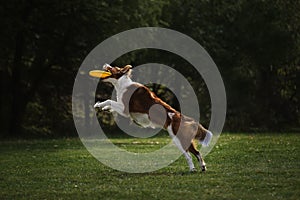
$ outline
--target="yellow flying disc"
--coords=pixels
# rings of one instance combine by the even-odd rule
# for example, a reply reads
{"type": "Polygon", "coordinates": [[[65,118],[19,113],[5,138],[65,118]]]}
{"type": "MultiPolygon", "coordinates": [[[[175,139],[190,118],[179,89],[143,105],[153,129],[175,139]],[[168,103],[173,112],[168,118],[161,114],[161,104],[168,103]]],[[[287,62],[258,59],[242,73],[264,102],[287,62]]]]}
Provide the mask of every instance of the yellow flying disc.
{"type": "Polygon", "coordinates": [[[89,72],[89,75],[93,77],[101,78],[105,78],[113,74],[110,72],[99,70],[93,70],[89,72]]]}

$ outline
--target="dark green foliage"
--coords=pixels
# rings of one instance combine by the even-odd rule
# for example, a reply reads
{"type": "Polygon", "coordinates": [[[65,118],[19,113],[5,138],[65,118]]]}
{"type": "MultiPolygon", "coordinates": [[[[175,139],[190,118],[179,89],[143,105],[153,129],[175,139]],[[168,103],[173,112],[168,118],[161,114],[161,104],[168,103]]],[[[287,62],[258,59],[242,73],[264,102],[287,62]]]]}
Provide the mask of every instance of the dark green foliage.
{"type": "MultiPolygon", "coordinates": [[[[190,36],[204,46],[219,68],[225,84],[228,101],[227,119],[225,126],[226,130],[283,130],[299,128],[300,120],[299,108],[300,34],[299,1],[287,0],[254,0],[222,1],[176,0],[168,1],[116,0],[60,1],[15,0],[0,2],[0,22],[1,26],[0,37],[0,73],[1,93],[0,104],[1,136],[53,136],[60,135],[69,136],[75,134],[71,110],[71,95],[74,79],[78,69],[85,56],[99,43],[110,36],[132,28],[152,26],[165,27],[179,31],[190,36]]],[[[171,53],[154,50],[140,50],[123,56],[114,62],[120,65],[131,64],[135,66],[150,62],[162,63],[173,67],[187,77],[199,97],[201,112],[201,120],[206,126],[210,118],[210,99],[204,82],[196,74],[192,66],[184,60],[171,53]]],[[[106,99],[111,88],[107,87],[97,98],[106,99]]],[[[104,113],[99,114],[106,116],[105,125],[111,126],[111,116],[104,113]]],[[[172,104],[174,99],[165,99],[172,104]]]]}

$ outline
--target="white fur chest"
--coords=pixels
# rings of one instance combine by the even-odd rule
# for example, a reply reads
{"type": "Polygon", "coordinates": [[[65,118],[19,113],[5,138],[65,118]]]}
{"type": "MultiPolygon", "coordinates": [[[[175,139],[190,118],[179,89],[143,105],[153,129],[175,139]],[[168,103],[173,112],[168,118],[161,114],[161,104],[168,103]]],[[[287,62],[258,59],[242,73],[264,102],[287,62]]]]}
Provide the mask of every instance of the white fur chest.
{"type": "Polygon", "coordinates": [[[117,80],[112,78],[107,78],[109,79],[104,80],[104,82],[110,82],[114,87],[116,91],[117,102],[122,102],[122,98],[124,94],[129,86],[135,83],[127,76],[123,76],[117,80]]]}
{"type": "Polygon", "coordinates": [[[125,76],[124,76],[119,79],[118,80],[116,85],[114,85],[114,86],[116,90],[117,103],[118,102],[122,102],[122,99],[124,94],[127,90],[128,87],[134,83],[129,77],[125,76]]]}

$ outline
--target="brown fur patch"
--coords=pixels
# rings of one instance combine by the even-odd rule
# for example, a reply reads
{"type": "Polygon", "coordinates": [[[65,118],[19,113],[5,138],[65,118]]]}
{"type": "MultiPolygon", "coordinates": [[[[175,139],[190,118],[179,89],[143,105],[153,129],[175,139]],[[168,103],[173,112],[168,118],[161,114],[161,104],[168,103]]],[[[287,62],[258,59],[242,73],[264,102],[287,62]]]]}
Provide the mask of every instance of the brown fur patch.
{"type": "Polygon", "coordinates": [[[130,85],[127,89],[122,98],[123,103],[125,106],[125,110],[124,110],[126,114],[135,113],[145,113],[149,115],[149,111],[152,106],[156,104],[160,105],[165,109],[156,109],[152,110],[152,115],[151,119],[150,119],[153,123],[158,124],[165,128],[171,123],[171,119],[168,117],[167,113],[169,112],[176,113],[180,113],[174,109],[166,103],[159,98],[152,92],[148,88],[141,84],[135,83],[137,84],[130,85]]]}

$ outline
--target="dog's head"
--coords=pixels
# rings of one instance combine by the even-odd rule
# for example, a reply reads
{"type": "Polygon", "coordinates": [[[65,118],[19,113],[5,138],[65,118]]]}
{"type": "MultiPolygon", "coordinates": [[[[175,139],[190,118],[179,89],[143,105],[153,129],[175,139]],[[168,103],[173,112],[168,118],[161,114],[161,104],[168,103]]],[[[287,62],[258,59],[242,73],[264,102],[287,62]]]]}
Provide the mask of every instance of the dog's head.
{"type": "Polygon", "coordinates": [[[110,73],[103,78],[100,79],[106,82],[110,82],[115,79],[116,80],[117,80],[123,76],[125,75],[128,76],[131,74],[131,70],[132,66],[131,65],[127,65],[123,67],[113,67],[108,64],[106,64],[103,66],[103,70],[110,73]]]}

